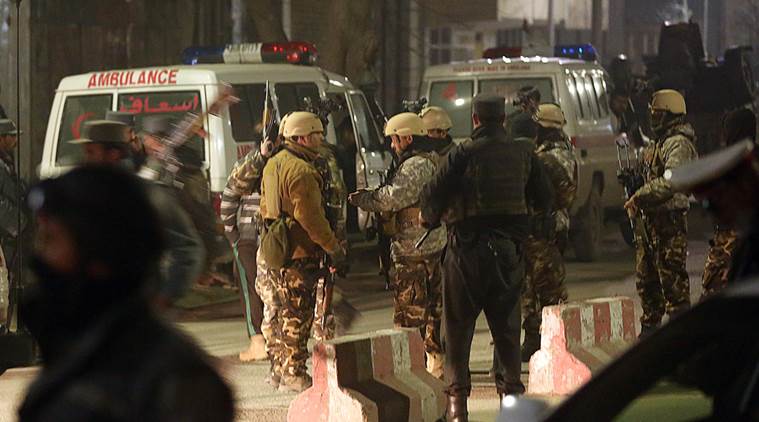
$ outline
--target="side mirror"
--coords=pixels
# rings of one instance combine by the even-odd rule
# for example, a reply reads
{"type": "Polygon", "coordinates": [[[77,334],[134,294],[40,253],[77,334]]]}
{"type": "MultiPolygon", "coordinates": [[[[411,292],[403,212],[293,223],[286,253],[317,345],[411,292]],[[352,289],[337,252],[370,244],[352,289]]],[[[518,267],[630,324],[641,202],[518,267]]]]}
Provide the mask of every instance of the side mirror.
{"type": "Polygon", "coordinates": [[[538,422],[543,420],[550,412],[550,407],[548,403],[539,399],[524,397],[520,397],[509,395],[503,397],[500,404],[500,412],[496,422],[511,422],[515,421],[522,422],[538,422]]]}

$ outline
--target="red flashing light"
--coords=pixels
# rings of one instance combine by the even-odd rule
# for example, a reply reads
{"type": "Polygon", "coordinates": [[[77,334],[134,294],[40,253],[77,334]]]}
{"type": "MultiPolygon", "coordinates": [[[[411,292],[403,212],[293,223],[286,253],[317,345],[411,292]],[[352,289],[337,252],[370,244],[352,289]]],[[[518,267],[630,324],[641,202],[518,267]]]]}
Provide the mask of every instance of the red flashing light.
{"type": "Polygon", "coordinates": [[[278,62],[296,64],[312,64],[316,62],[318,52],[313,44],[306,42],[287,42],[285,43],[264,43],[261,48],[261,53],[263,62],[274,63],[278,62]]]}

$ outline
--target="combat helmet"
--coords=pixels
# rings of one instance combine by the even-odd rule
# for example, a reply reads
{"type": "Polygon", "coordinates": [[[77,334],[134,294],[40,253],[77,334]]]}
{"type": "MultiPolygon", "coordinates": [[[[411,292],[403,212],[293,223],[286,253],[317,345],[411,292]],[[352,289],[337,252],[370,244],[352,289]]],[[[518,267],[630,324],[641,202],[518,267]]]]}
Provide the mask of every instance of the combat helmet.
{"type": "Polygon", "coordinates": [[[423,109],[419,114],[427,131],[436,129],[447,130],[451,129],[453,125],[449,115],[443,108],[435,106],[431,106],[423,109]]]}
{"type": "Polygon", "coordinates": [[[557,104],[551,103],[546,103],[544,104],[540,104],[537,112],[534,117],[534,120],[541,126],[545,128],[551,128],[560,129],[567,123],[563,112],[557,104]]]}
{"type": "Polygon", "coordinates": [[[401,136],[426,136],[427,130],[421,117],[411,112],[404,112],[396,115],[389,119],[385,127],[385,136],[390,136],[394,135],[401,136]]]}
{"type": "Polygon", "coordinates": [[[316,132],[324,132],[324,128],[320,119],[313,113],[300,111],[291,113],[283,122],[283,136],[288,139],[300,136],[307,136],[316,132]]]}

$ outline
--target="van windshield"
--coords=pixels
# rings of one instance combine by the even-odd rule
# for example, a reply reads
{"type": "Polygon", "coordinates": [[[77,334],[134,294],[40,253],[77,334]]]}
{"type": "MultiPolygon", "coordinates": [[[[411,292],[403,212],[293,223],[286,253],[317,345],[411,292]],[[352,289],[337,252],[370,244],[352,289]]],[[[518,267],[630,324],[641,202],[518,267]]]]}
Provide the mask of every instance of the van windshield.
{"type": "Polygon", "coordinates": [[[358,93],[352,93],[350,96],[353,107],[355,123],[359,137],[360,145],[368,151],[382,151],[383,147],[380,139],[379,132],[376,126],[367,102],[364,96],[358,93]]]}
{"type": "Polygon", "coordinates": [[[83,150],[81,146],[69,143],[69,141],[81,138],[83,134],[81,132],[84,123],[91,120],[99,120],[104,118],[107,111],[111,109],[113,96],[109,94],[96,95],[67,96],[64,105],[58,137],[56,155],[56,166],[70,166],[75,165],[81,162],[83,157],[83,150]]]}
{"type": "Polygon", "coordinates": [[[479,92],[484,93],[491,93],[505,97],[506,101],[506,114],[509,115],[518,109],[513,104],[517,97],[517,93],[521,87],[531,86],[537,88],[541,95],[540,103],[547,103],[555,102],[553,91],[553,85],[550,78],[545,77],[543,78],[509,78],[480,80],[479,85],[479,92]]]}
{"type": "Polygon", "coordinates": [[[454,138],[461,138],[469,136],[472,130],[471,115],[471,100],[473,96],[473,81],[449,81],[433,82],[430,89],[429,104],[433,106],[438,106],[445,109],[451,118],[453,126],[449,133],[454,138]]]}

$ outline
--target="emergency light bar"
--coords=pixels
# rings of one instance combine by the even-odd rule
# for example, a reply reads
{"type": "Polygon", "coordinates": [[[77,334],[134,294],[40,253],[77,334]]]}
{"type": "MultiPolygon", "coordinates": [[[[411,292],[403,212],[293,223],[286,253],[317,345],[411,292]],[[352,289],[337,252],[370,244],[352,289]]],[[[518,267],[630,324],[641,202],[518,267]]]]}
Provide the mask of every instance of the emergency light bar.
{"type": "Polygon", "coordinates": [[[497,47],[486,49],[483,53],[482,58],[487,59],[513,58],[537,56],[556,57],[573,58],[588,61],[593,61],[597,60],[597,54],[595,48],[590,44],[581,44],[577,45],[557,45],[551,51],[550,47],[530,47],[526,48],[518,47],[497,47]]]}
{"type": "Polygon", "coordinates": [[[268,63],[285,63],[307,65],[312,65],[317,61],[318,53],[313,44],[306,42],[285,42],[283,43],[254,43],[232,44],[225,46],[190,47],[185,49],[182,54],[182,63],[190,65],[205,63],[251,64],[268,63]]]}
{"type": "Polygon", "coordinates": [[[578,45],[558,45],[554,47],[554,56],[559,57],[572,58],[587,61],[597,61],[597,54],[596,50],[592,44],[580,44],[578,45]]]}

